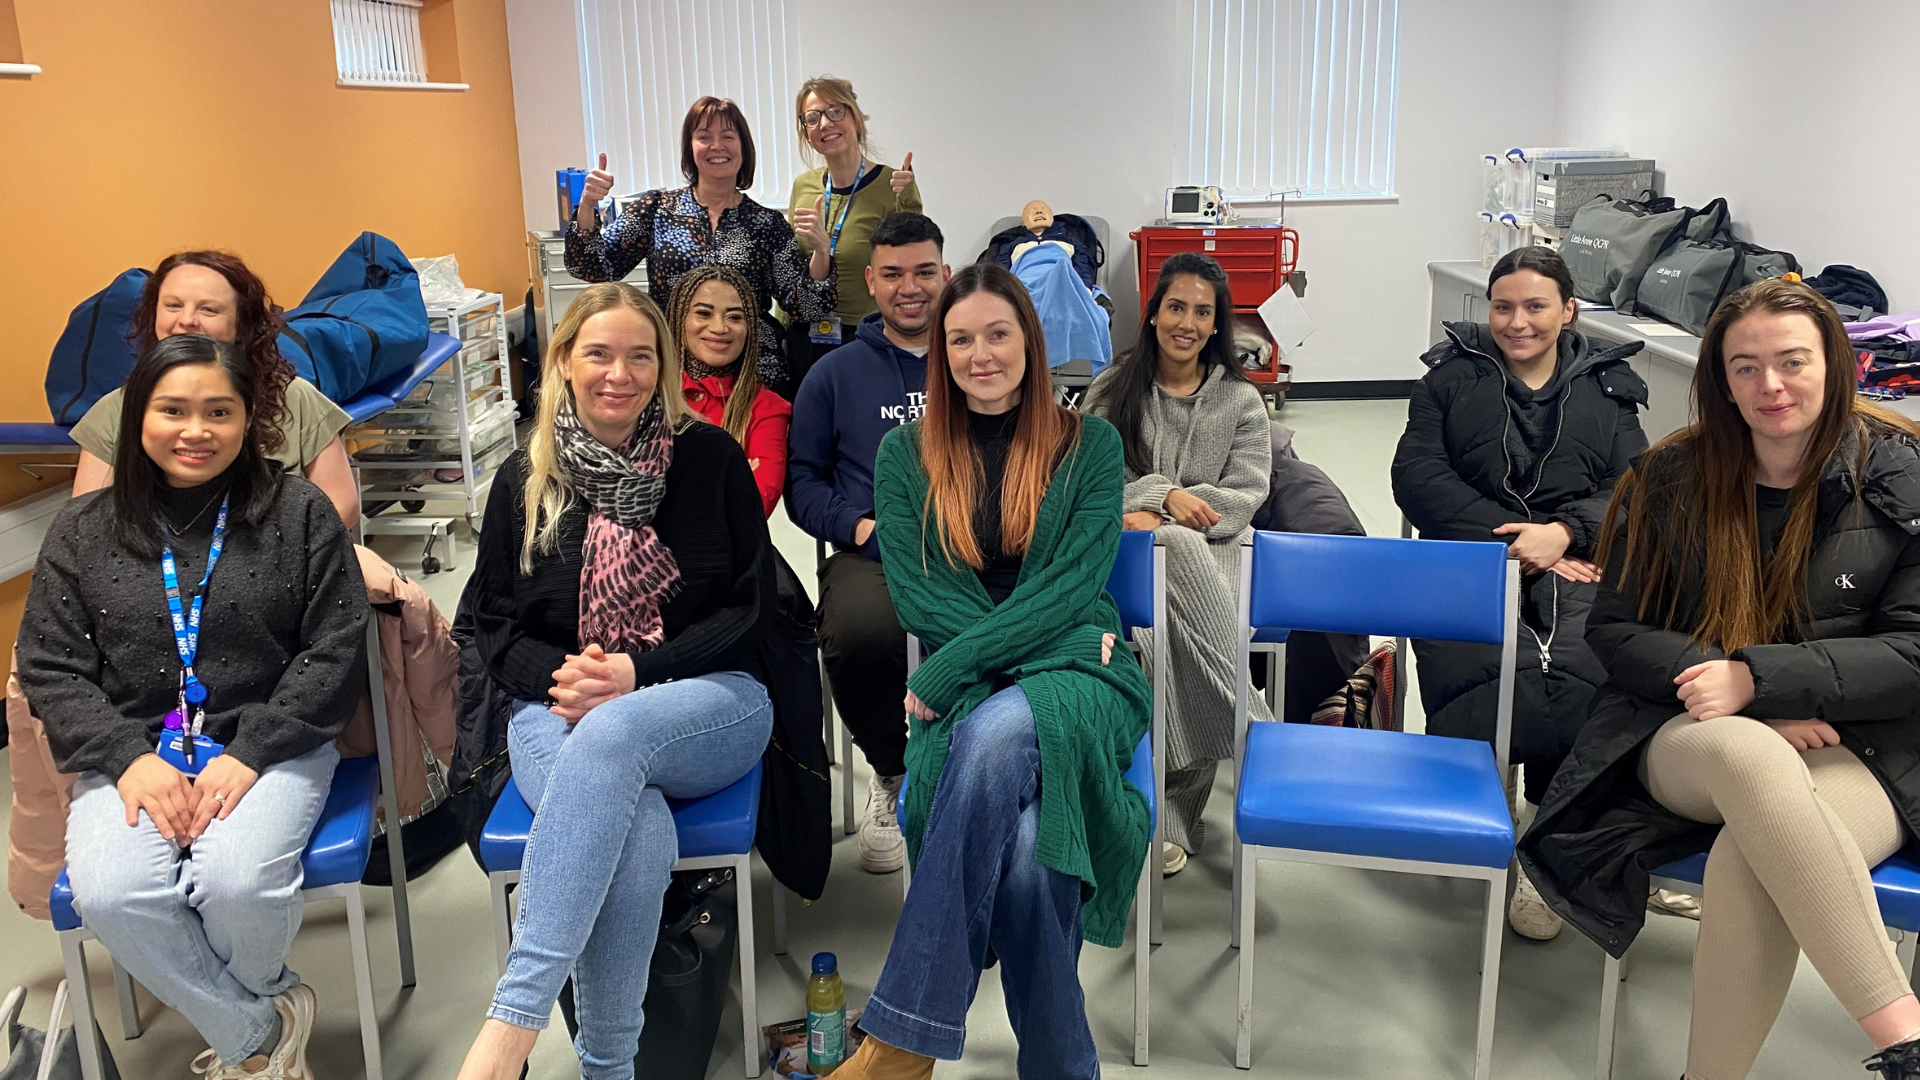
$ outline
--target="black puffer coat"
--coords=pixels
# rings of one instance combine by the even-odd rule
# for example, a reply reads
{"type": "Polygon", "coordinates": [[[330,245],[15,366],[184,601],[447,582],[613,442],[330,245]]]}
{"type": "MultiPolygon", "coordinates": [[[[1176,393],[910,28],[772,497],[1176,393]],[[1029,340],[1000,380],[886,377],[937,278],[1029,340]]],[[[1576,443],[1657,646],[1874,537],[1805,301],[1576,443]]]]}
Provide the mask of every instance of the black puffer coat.
{"type": "MultiPolygon", "coordinates": [[[[1505,542],[1491,530],[1511,522],[1564,522],[1574,536],[1568,555],[1590,558],[1613,486],[1647,444],[1636,413],[1647,402],[1647,387],[1627,361],[1643,344],[1598,348],[1578,331],[1562,332],[1554,386],[1562,388],[1548,417],[1553,435],[1529,478],[1515,463],[1531,456],[1518,429],[1518,405],[1508,393],[1509,377],[1487,324],[1447,323],[1447,338],[1421,357],[1431,370],[1412,390],[1408,421],[1391,469],[1396,500],[1422,538],[1505,542]]],[[[1516,678],[1511,760],[1556,763],[1571,747],[1605,673],[1583,640],[1594,585],[1568,582],[1549,572],[1524,579],[1516,678]]],[[[1429,733],[1492,740],[1495,731],[1499,646],[1422,640],[1414,643],[1429,733]]]]}
{"type": "MultiPolygon", "coordinates": [[[[1739,649],[1730,657],[1750,665],[1757,695],[1744,714],[1757,719],[1820,718],[1830,723],[1885,787],[1911,833],[1920,833],[1920,446],[1901,435],[1874,434],[1857,498],[1843,449],[1827,467],[1819,488],[1814,540],[1806,574],[1810,617],[1781,643],[1739,649]]],[[[1681,818],[1654,801],[1637,778],[1642,747],[1664,723],[1683,711],[1671,680],[1692,664],[1724,657],[1720,650],[1695,648],[1688,641],[1704,593],[1700,555],[1694,554],[1682,572],[1676,630],[1651,626],[1636,619],[1637,597],[1616,591],[1625,540],[1620,534],[1590,621],[1587,639],[1610,673],[1574,750],[1556,775],[1534,824],[1518,846],[1521,864],[1553,909],[1616,957],[1624,954],[1644,921],[1650,869],[1710,848],[1719,828],[1681,818]]],[[[1663,452],[1650,477],[1656,490],[1669,469],[1685,468],[1691,452],[1684,444],[1663,452]]]]}

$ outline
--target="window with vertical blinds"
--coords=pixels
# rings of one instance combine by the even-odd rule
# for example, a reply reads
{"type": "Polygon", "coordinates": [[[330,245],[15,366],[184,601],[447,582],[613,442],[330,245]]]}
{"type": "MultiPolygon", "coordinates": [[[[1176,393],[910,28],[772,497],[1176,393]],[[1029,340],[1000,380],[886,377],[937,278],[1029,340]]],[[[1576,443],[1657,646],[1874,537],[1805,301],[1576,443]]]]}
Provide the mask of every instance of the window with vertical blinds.
{"type": "Polygon", "coordinates": [[[1189,97],[1185,145],[1177,151],[1175,184],[1219,185],[1229,196],[1262,197],[1295,191],[1306,198],[1384,196],[1394,194],[1394,150],[1400,11],[1400,0],[1181,0],[1179,16],[1189,59],[1189,97]]]}
{"type": "Polygon", "coordinates": [[[331,0],[338,77],[343,83],[371,85],[423,84],[428,81],[420,21],[421,0],[331,0]]]}
{"type": "Polygon", "coordinates": [[[793,95],[802,81],[796,0],[576,0],[588,161],[605,151],[616,179],[615,194],[685,185],[680,169],[680,128],[687,109],[697,98],[708,94],[731,99],[739,105],[751,127],[757,155],[756,174],[749,195],[764,204],[784,206],[794,176],[804,170],[792,121],[793,95]]]}

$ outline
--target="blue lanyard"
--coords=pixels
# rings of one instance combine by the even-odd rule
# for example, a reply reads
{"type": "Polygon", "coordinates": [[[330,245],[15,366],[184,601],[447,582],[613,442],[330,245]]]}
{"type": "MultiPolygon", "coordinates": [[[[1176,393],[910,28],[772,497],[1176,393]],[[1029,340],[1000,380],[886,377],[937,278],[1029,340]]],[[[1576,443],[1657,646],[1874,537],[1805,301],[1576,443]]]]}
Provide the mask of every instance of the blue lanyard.
{"type": "Polygon", "coordinates": [[[194,668],[203,609],[211,577],[222,553],[226,530],[230,496],[223,496],[220,511],[217,517],[204,575],[196,590],[190,612],[184,612],[177,574],[177,565],[170,545],[163,543],[162,568],[165,587],[177,649],[183,666],[182,695],[189,704],[198,707],[206,701],[207,691],[197,678],[194,668]]]}
{"type": "MultiPolygon", "coordinates": [[[[864,176],[864,167],[865,163],[863,154],[852,186],[844,197],[843,207],[839,221],[832,230],[829,247],[829,257],[835,254],[840,236],[850,210],[854,195],[860,185],[860,181],[864,176]]],[[[833,196],[832,180],[830,170],[823,167],[823,183],[827,205],[826,214],[831,218],[831,200],[833,196]]]]}

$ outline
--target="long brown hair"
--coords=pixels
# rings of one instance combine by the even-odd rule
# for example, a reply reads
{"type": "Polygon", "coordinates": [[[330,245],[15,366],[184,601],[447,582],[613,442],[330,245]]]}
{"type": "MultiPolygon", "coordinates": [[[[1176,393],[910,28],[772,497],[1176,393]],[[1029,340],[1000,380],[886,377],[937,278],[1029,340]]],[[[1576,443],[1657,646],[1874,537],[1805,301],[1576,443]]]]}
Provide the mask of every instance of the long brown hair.
{"type": "Polygon", "coordinates": [[[1807,614],[1806,567],[1813,543],[1818,489],[1828,462],[1843,452],[1859,511],[1860,474],[1870,455],[1874,433],[1920,437],[1920,431],[1902,417],[1856,399],[1853,351],[1841,320],[1827,299],[1803,284],[1774,279],[1752,285],[1723,301],[1709,319],[1690,391],[1695,421],[1658,442],[1619,481],[1606,512],[1597,559],[1607,566],[1622,513],[1626,522],[1624,565],[1616,589],[1639,592],[1638,617],[1680,630],[1690,617],[1693,643],[1730,652],[1749,645],[1772,643],[1807,614]],[[1808,444],[1800,474],[1790,492],[1785,526],[1767,566],[1761,566],[1754,490],[1757,474],[1750,429],[1732,398],[1725,363],[1725,337],[1734,323],[1755,313],[1803,314],[1819,329],[1823,343],[1825,399],[1808,444]],[[1701,576],[1703,596],[1698,612],[1681,611],[1679,574],[1701,576]]]}
{"type": "Polygon", "coordinates": [[[654,393],[662,399],[667,425],[677,434],[693,421],[683,401],[678,353],[666,318],[652,299],[628,283],[615,282],[590,285],[572,301],[552,335],[543,363],[535,422],[525,443],[529,462],[523,492],[526,521],[521,541],[520,572],[531,575],[535,552],[550,553],[557,547],[561,519],[573,497],[558,462],[556,420],[573,392],[568,378],[572,349],[587,318],[621,306],[643,317],[655,330],[659,370],[654,393]]]}
{"type": "Polygon", "coordinates": [[[755,292],[745,276],[730,266],[708,264],[686,271],[677,280],[669,300],[667,318],[678,347],[678,360],[683,371],[690,356],[685,326],[696,292],[706,282],[718,280],[732,287],[738,295],[745,315],[743,350],[734,365],[735,383],[724,410],[721,425],[744,448],[755,400],[763,388],[757,368],[759,345],[755,316],[755,292]]]}
{"type": "Polygon", "coordinates": [[[187,250],[168,255],[147,279],[135,312],[129,339],[138,354],[145,355],[157,342],[156,325],[160,291],[167,277],[176,269],[189,264],[219,273],[236,293],[234,346],[253,370],[254,396],[248,407],[269,421],[260,433],[263,450],[270,453],[284,442],[281,426],[290,419],[284,404],[287,389],[296,371],[278,350],[278,335],[284,327],[264,283],[236,254],[215,250],[187,250]]]}
{"type": "Polygon", "coordinates": [[[1012,273],[994,262],[968,266],[954,275],[935,303],[929,347],[925,413],[921,422],[920,457],[929,479],[928,495],[922,511],[923,537],[928,519],[935,519],[949,567],[957,561],[978,570],[986,564],[973,525],[973,512],[985,483],[983,462],[968,421],[966,396],[954,382],[946,357],[945,316],[957,302],[977,292],[990,292],[1011,304],[1024,339],[1024,368],[1014,433],[1003,477],[1001,497],[1001,547],[1024,556],[1033,540],[1038,515],[1061,448],[1080,437],[1080,416],[1055,402],[1050,381],[1042,325],[1025,288],[1012,273]]]}

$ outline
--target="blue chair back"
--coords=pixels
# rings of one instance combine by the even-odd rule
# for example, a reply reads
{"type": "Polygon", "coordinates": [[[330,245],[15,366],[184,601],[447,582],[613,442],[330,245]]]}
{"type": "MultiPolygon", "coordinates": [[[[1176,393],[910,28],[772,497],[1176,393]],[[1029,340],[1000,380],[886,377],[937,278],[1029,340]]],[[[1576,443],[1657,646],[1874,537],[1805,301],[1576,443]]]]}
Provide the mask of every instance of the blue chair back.
{"type": "Polygon", "coordinates": [[[1153,556],[1156,536],[1152,531],[1122,530],[1118,552],[1105,588],[1118,609],[1123,625],[1126,629],[1155,626],[1153,556]]]}
{"type": "Polygon", "coordinates": [[[1502,644],[1505,639],[1509,607],[1506,596],[1507,548],[1502,544],[1266,532],[1256,532],[1253,541],[1249,618],[1251,626],[1351,634],[1374,634],[1502,644]]]}

